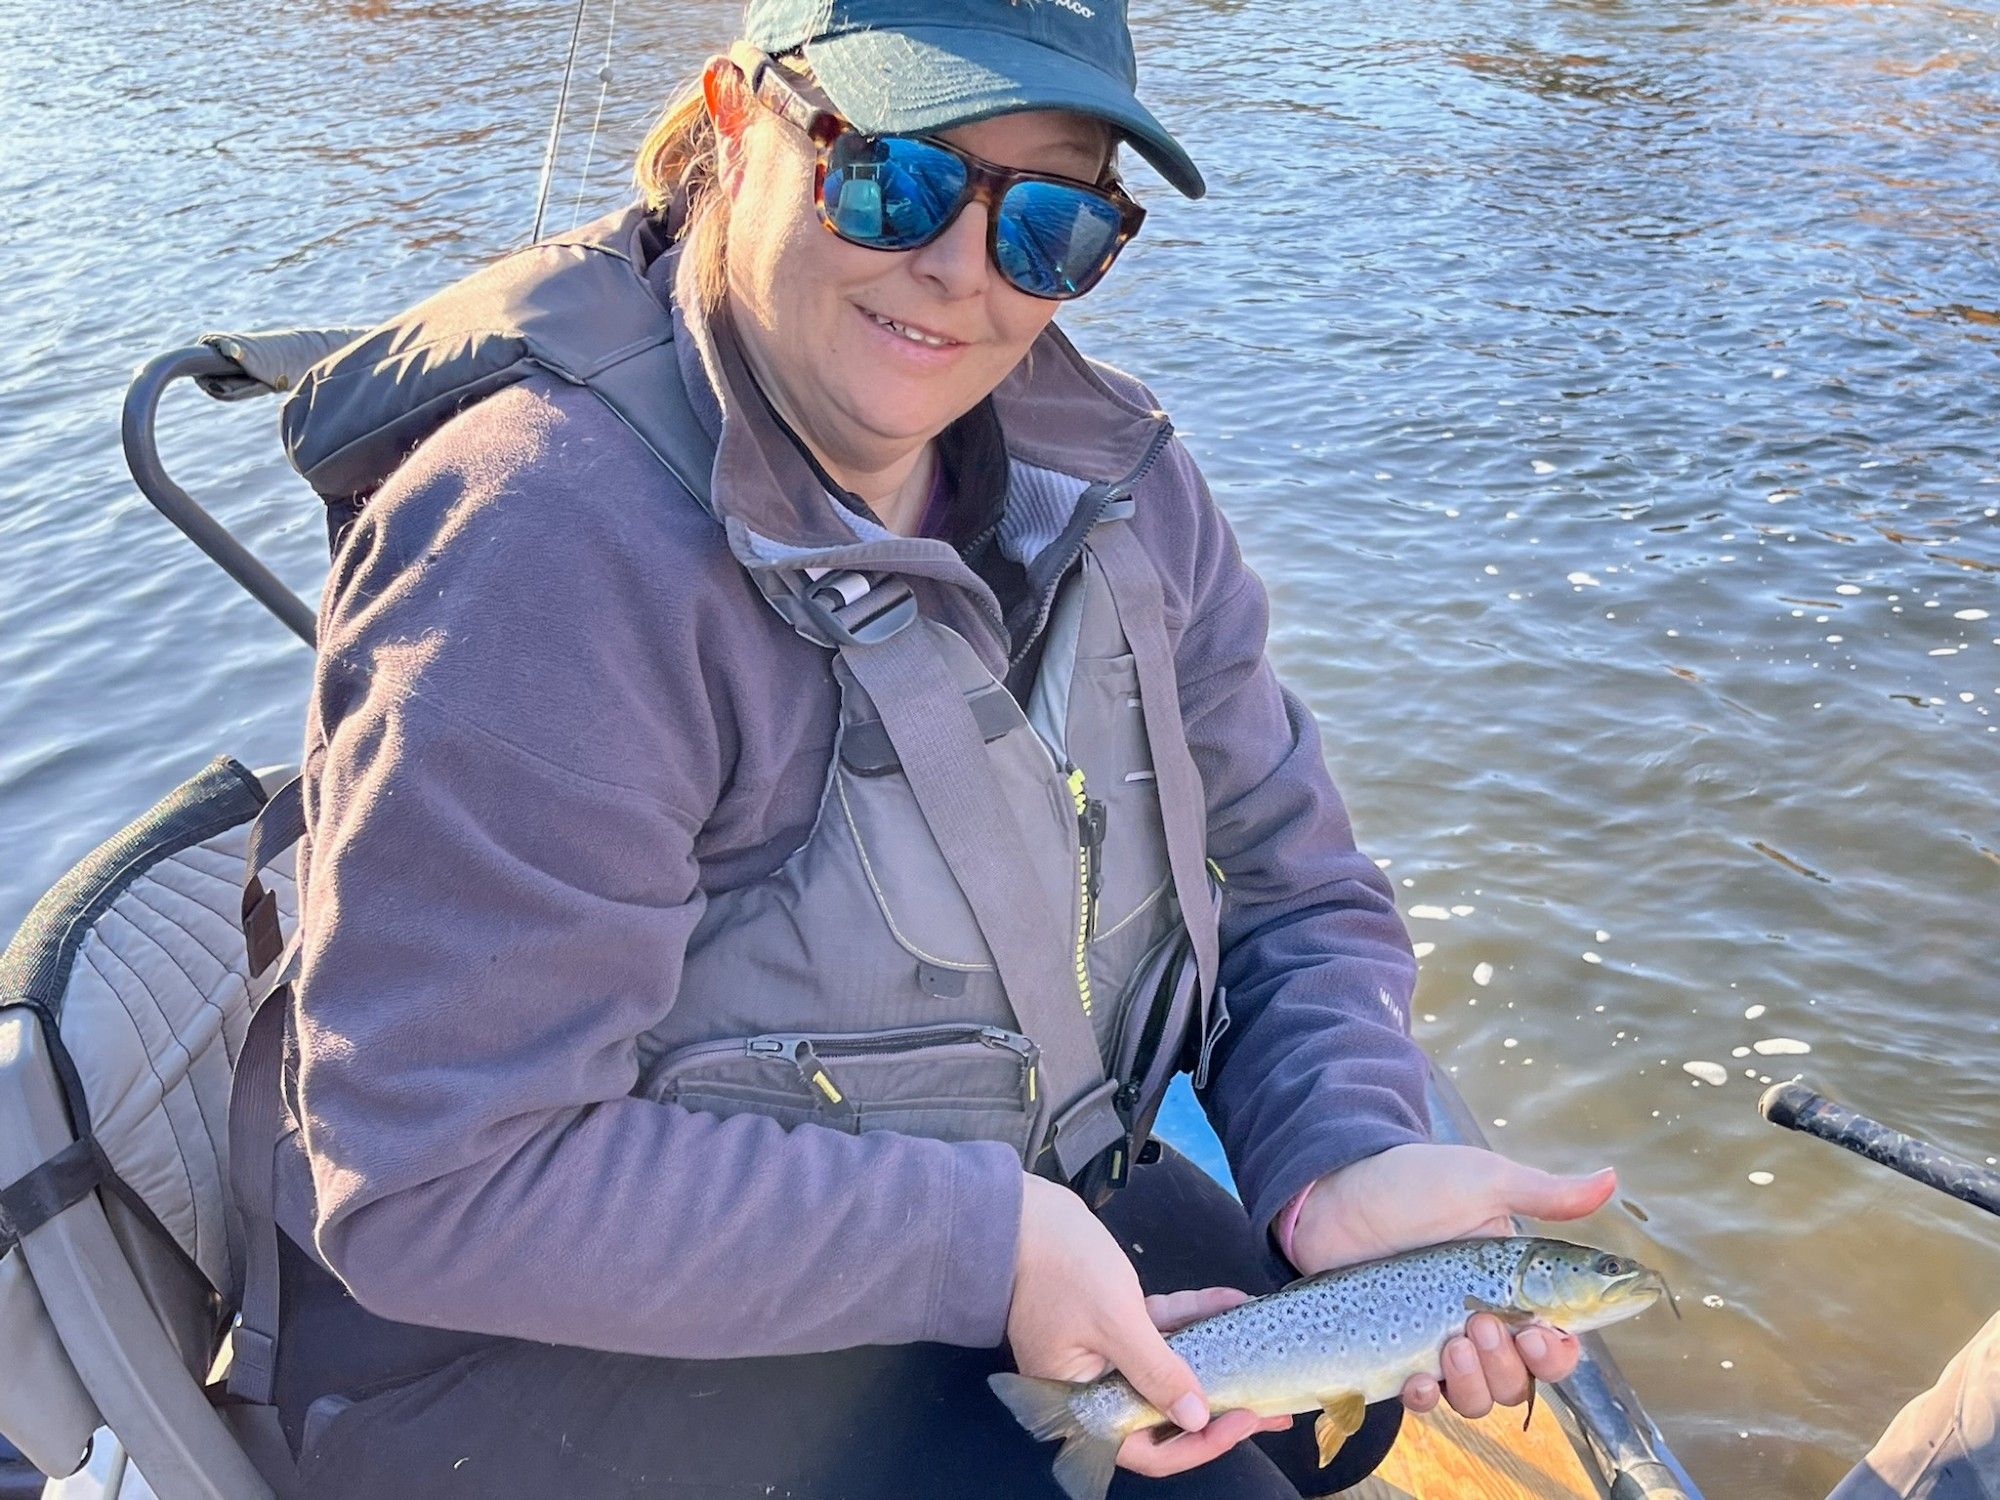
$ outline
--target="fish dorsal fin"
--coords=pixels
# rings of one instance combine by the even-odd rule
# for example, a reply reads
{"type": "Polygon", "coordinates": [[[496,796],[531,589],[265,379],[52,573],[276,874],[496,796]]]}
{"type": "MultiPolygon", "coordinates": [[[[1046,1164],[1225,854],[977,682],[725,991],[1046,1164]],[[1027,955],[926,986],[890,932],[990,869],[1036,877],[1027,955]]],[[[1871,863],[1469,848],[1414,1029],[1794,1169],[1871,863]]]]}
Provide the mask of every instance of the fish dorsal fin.
{"type": "Polygon", "coordinates": [[[1326,1467],[1340,1451],[1347,1439],[1360,1429],[1365,1417],[1365,1402],[1359,1392],[1347,1392],[1321,1398],[1322,1410],[1315,1423],[1315,1433],[1320,1467],[1326,1467]]]}

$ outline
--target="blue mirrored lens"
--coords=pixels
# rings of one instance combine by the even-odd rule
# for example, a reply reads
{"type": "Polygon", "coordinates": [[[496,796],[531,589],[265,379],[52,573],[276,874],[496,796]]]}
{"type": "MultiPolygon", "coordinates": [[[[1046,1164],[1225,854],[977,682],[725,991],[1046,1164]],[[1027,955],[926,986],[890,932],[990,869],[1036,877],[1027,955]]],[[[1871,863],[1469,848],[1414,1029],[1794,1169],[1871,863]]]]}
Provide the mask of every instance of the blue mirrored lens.
{"type": "Polygon", "coordinates": [[[1117,208],[1107,200],[1084,191],[1052,183],[1026,182],[1013,185],[1001,200],[996,237],[996,257],[1003,274],[1022,290],[1041,297],[1066,298],[1090,289],[1102,273],[1116,243],[1121,221],[1117,208]]]}
{"type": "Polygon", "coordinates": [[[905,250],[934,237],[964,192],[967,176],[963,165],[954,155],[918,140],[893,137],[872,137],[849,131],[833,144],[822,192],[824,211],[836,232],[853,242],[876,248],[905,250]]]}

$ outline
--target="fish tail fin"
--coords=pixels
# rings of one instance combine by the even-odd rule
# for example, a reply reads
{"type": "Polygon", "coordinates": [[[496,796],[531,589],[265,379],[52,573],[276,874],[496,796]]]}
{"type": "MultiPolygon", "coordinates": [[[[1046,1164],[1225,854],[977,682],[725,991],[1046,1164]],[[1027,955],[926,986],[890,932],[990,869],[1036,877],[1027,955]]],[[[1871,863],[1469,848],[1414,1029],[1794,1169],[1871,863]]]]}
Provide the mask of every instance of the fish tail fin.
{"type": "Polygon", "coordinates": [[[1115,1475],[1120,1444],[1116,1439],[1100,1439],[1080,1430],[1064,1442],[1054,1463],[1054,1477],[1070,1500],[1103,1500],[1115,1475]]]}
{"type": "Polygon", "coordinates": [[[1068,1439],[1082,1432],[1081,1424],[1071,1406],[1071,1399],[1079,1386],[1063,1381],[1037,1378],[1011,1373],[996,1373],[988,1377],[988,1385],[1036,1440],[1068,1439]]]}
{"type": "Polygon", "coordinates": [[[1054,1464],[1054,1477],[1070,1500],[1103,1500],[1115,1473],[1119,1441],[1100,1438],[1084,1429],[1070,1404],[1078,1386],[1067,1382],[1029,1377],[1010,1373],[989,1375],[988,1384],[1021,1424],[1036,1440],[1064,1440],[1054,1464]]]}

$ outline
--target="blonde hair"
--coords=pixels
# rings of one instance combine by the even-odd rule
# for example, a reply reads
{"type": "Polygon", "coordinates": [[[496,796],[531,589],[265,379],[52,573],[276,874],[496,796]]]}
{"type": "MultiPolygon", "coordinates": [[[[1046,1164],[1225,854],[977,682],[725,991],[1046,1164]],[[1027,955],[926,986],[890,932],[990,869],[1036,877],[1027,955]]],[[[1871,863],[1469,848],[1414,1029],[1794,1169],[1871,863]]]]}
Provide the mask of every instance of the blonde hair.
{"type": "MultiPolygon", "coordinates": [[[[719,170],[718,135],[705,103],[702,76],[700,72],[673,94],[637,150],[634,182],[648,211],[672,226],[674,242],[683,246],[702,311],[712,313],[722,300],[726,287],[728,199],[716,189],[719,170]]],[[[787,56],[776,60],[805,83],[812,82],[811,71],[801,58],[787,56]]]]}

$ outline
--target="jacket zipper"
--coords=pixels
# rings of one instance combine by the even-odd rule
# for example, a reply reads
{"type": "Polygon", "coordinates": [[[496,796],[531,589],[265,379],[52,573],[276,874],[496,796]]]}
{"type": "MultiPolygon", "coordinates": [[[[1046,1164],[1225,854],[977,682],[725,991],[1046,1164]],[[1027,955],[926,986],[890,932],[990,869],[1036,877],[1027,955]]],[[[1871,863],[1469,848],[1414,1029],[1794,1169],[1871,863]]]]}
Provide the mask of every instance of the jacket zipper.
{"type": "Polygon", "coordinates": [[[1078,894],[1074,952],[1074,964],[1077,987],[1084,1013],[1088,1016],[1093,1012],[1093,998],[1088,965],[1088,943],[1092,926],[1094,856],[1089,834],[1091,801],[1087,796],[1085,774],[1082,768],[1072,765],[1066,770],[1066,782],[1076,809],[1078,832],[1077,860],[1078,894]]]}
{"type": "Polygon", "coordinates": [[[1171,421],[1163,419],[1134,469],[1121,479],[1092,493],[1087,488],[1080,503],[1089,507],[1089,524],[1076,529],[1074,544],[1042,593],[1032,628],[1024,633],[1021,644],[1011,652],[1008,663],[1010,669],[1019,663],[1045,627],[1056,592],[1082,552],[1087,535],[1108,504],[1125,497],[1145,476],[1156,462],[1174,431],[1171,421]]]}
{"type": "MultiPolygon", "coordinates": [[[[1102,883],[1101,851],[1106,811],[1104,803],[1088,798],[1083,769],[1068,763],[1056,768],[1052,753],[1049,764],[1063,775],[1077,818],[1078,894],[1074,965],[1079,998],[1086,1017],[1093,1013],[1093,997],[1088,964],[1088,944],[1094,933],[1098,895],[1102,883]]],[[[1136,466],[1118,482],[1085,493],[1082,504],[1088,507],[1088,523],[1075,529],[1075,542],[1042,594],[1033,627],[1009,658],[1009,669],[1019,662],[1045,626],[1056,592],[1081,555],[1090,530],[1109,504],[1124,497],[1149,472],[1174,432],[1170,421],[1162,420],[1136,466]]]]}

